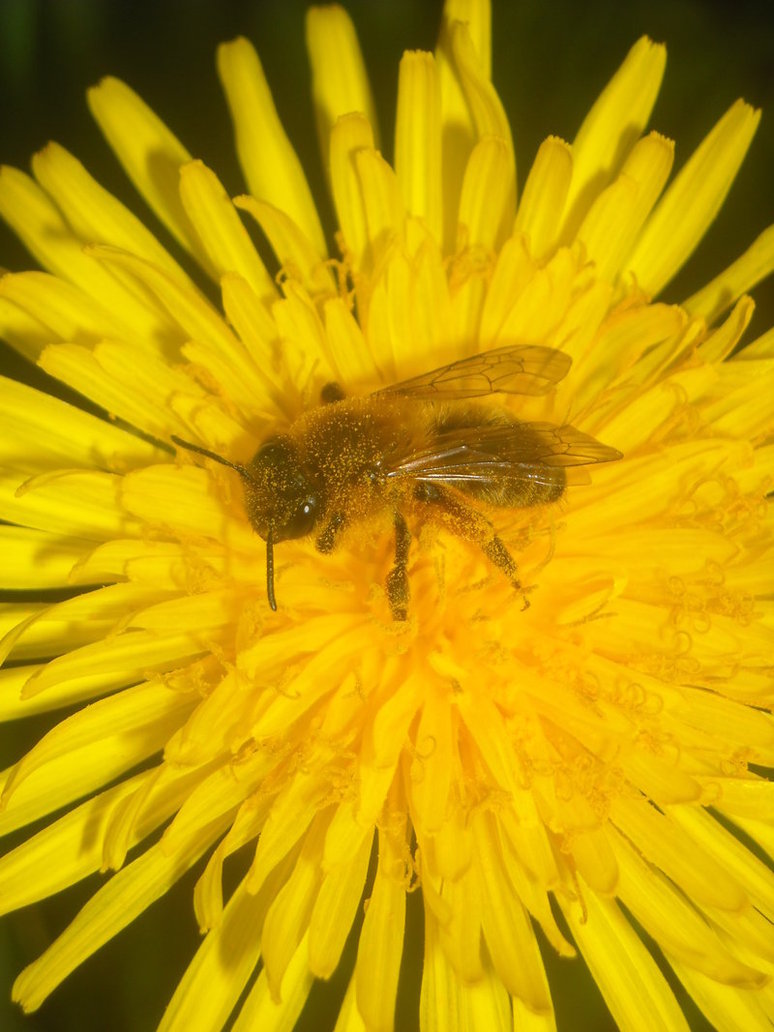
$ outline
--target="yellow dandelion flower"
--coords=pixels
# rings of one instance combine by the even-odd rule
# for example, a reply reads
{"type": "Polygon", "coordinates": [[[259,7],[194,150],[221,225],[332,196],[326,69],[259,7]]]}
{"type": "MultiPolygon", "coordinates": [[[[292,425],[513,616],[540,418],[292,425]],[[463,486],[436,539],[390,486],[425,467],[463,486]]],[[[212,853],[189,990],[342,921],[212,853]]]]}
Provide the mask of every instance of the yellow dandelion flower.
{"type": "Polygon", "coordinates": [[[554,1028],[551,958],[581,956],[621,1029],[686,1029],[678,985],[717,1029],[768,1028],[774,1013],[774,879],[763,857],[773,846],[774,792],[762,769],[774,762],[772,651],[774,330],[741,345],[754,305],[745,293],[774,267],[773,229],[682,305],[656,299],[700,241],[730,188],[760,118],[745,102],[732,104],[672,179],[673,142],[646,127],[664,72],[665,48],[641,38],[594,104],[572,143],[546,138],[518,192],[511,126],[490,78],[490,12],[487,0],[447,0],[437,51],[406,53],[400,63],[393,166],[382,155],[368,80],[352,23],[341,7],[311,8],[306,19],[315,112],[339,230],[331,253],[301,164],[281,124],[256,51],[241,37],[216,54],[248,193],[235,199],[126,83],[107,77],[89,92],[89,108],[125,170],[174,242],[169,249],[57,143],[34,155],[31,172],[1,170],[0,212],[45,271],[10,272],[0,282],[1,335],[26,358],[94,404],[89,412],[6,377],[0,383],[2,588],[25,593],[0,607],[0,713],[5,720],[70,710],[1,776],[0,833],[35,828],[0,859],[1,910],[25,907],[101,871],[104,880],[70,923],[15,980],[13,999],[33,1012],[72,971],[199,864],[193,904],[203,938],[164,1012],[160,1029],[292,1028],[319,980],[342,981],[338,1029],[392,1029],[410,915],[419,911],[423,958],[417,1022],[422,1029],[554,1028]],[[372,452],[375,396],[390,427],[372,452]]]}

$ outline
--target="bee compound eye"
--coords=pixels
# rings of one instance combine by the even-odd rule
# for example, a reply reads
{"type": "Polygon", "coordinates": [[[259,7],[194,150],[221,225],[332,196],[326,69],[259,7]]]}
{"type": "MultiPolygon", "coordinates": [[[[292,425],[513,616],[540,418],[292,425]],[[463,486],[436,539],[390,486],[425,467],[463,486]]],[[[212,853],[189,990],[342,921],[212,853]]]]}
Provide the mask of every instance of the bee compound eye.
{"type": "Polygon", "coordinates": [[[311,531],[315,523],[319,508],[319,500],[316,494],[308,494],[300,503],[285,530],[286,535],[293,538],[303,536],[311,531]]]}
{"type": "Polygon", "coordinates": [[[280,438],[273,438],[263,443],[254,457],[254,463],[266,469],[273,468],[284,468],[291,464],[292,458],[291,450],[286,442],[280,438]]]}

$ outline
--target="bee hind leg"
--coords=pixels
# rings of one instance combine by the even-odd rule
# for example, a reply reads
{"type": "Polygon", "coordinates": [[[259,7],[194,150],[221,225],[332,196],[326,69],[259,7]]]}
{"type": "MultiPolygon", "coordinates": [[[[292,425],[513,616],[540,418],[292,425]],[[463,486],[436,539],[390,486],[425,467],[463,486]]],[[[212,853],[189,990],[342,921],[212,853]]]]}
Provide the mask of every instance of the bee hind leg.
{"type": "Polygon", "coordinates": [[[394,621],[405,621],[407,617],[410,591],[407,567],[411,539],[411,535],[405,520],[399,512],[394,512],[395,540],[395,562],[386,579],[386,592],[394,621]]]}
{"type": "Polygon", "coordinates": [[[416,484],[414,495],[416,501],[427,505],[427,515],[455,535],[478,545],[488,560],[504,574],[514,589],[522,595],[525,609],[530,606],[520,581],[516,562],[503,542],[496,533],[492,524],[483,514],[473,507],[469,506],[446,490],[433,484],[416,484]]]}

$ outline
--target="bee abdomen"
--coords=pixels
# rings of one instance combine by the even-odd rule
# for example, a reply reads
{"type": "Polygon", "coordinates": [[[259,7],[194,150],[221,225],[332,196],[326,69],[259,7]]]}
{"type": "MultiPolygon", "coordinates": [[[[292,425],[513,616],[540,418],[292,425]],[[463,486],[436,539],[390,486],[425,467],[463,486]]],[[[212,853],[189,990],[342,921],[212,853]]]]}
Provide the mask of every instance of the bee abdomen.
{"type": "Polygon", "coordinates": [[[460,485],[466,493],[488,504],[501,507],[520,508],[553,503],[563,495],[566,485],[566,477],[563,467],[546,467],[539,469],[526,469],[522,477],[513,475],[481,479],[460,485]]]}

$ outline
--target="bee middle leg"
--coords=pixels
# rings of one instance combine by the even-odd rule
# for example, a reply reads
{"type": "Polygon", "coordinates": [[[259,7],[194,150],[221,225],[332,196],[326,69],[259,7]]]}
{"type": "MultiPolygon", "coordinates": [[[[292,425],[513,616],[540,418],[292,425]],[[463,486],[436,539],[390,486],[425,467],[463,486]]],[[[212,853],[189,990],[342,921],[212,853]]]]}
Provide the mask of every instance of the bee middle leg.
{"type": "Polygon", "coordinates": [[[394,621],[405,621],[407,617],[410,591],[407,569],[411,538],[410,532],[403,516],[397,510],[394,514],[395,540],[395,562],[386,579],[386,592],[394,621]]]}
{"type": "MultiPolygon", "coordinates": [[[[489,561],[505,575],[514,589],[523,594],[524,590],[519,579],[517,564],[503,542],[496,533],[492,524],[482,513],[442,488],[432,484],[419,484],[415,485],[414,500],[432,507],[432,518],[457,536],[473,542],[479,546],[489,561]]],[[[524,596],[524,609],[528,608],[529,602],[524,596]]]]}

